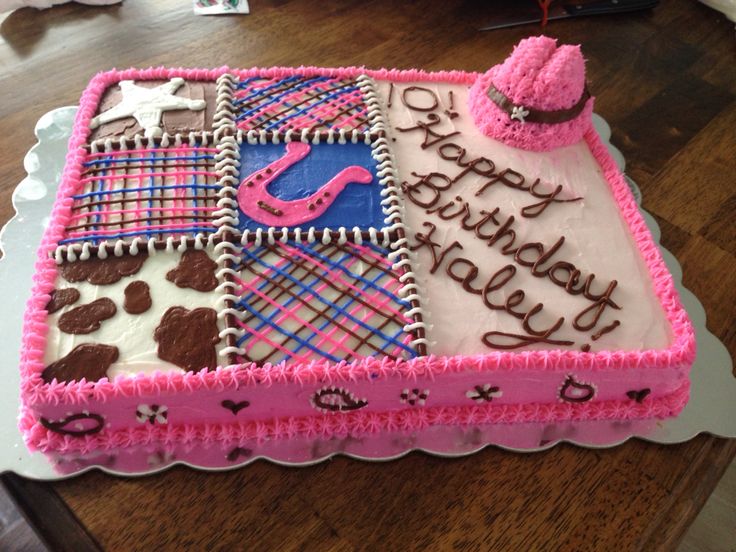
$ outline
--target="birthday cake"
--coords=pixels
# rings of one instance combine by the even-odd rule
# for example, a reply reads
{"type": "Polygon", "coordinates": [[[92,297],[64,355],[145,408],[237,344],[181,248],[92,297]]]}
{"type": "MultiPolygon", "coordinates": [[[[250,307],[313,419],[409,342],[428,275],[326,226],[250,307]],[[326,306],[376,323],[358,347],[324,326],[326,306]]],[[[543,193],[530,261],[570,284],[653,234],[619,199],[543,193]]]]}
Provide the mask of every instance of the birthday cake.
{"type": "Polygon", "coordinates": [[[21,429],[30,448],[50,452],[89,452],[150,443],[222,443],[224,459],[235,462],[246,443],[309,436],[317,438],[415,430],[426,427],[675,416],[686,405],[695,338],[670,276],[624,178],[592,127],[592,107],[580,49],[540,37],[523,40],[507,59],[485,73],[313,68],[115,70],[96,75],[83,93],[54,207],[39,251],[34,288],[24,321],[21,429]]]}

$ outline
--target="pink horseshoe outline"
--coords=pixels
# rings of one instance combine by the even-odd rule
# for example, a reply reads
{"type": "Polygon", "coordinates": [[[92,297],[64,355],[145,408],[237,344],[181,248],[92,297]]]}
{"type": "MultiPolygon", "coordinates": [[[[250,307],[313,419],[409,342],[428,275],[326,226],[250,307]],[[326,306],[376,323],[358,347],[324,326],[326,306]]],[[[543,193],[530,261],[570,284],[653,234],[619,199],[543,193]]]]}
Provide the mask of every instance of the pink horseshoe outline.
{"type": "Polygon", "coordinates": [[[294,226],[315,219],[325,212],[349,183],[371,184],[374,176],[364,167],[352,165],[343,169],[311,195],[305,198],[287,201],[272,196],[268,191],[267,187],[287,169],[307,156],[311,150],[311,145],[301,142],[288,142],[286,146],[286,153],[274,162],[242,179],[237,194],[237,199],[240,209],[249,217],[257,222],[273,227],[294,226]]]}

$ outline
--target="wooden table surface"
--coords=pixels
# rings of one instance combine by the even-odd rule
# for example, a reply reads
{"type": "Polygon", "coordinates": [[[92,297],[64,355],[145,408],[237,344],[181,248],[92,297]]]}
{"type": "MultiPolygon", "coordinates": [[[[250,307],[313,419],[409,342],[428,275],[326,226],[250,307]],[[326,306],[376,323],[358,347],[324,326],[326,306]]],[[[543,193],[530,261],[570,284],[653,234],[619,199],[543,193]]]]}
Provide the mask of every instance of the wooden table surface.
{"type": "MultiPolygon", "coordinates": [[[[736,453],[736,442],[701,436],[680,446],[662,446],[636,441],[608,450],[593,451],[563,445],[539,454],[515,454],[490,448],[467,458],[448,460],[415,453],[394,462],[374,464],[340,458],[308,468],[290,469],[260,462],[239,470],[214,474],[178,467],[156,476],[128,480],[94,473],[59,483],[37,483],[6,476],[5,482],[52,547],[80,550],[96,544],[108,550],[147,549],[312,549],[316,550],[465,549],[673,549],[736,453]]],[[[189,0],[125,0],[121,6],[94,8],[73,4],[41,12],[25,8],[3,19],[0,32],[0,225],[12,215],[11,192],[24,175],[22,157],[34,142],[33,127],[39,117],[52,108],[75,103],[91,75],[109,67],[307,65],[483,70],[501,61],[519,39],[539,31],[535,26],[477,33],[500,4],[493,2],[415,2],[251,0],[252,16],[194,17],[189,0]]],[[[736,353],[734,310],[736,282],[736,45],[733,26],[721,15],[691,0],[669,0],[653,11],[555,22],[546,31],[565,42],[582,44],[597,110],[613,126],[613,142],[625,153],[628,174],[642,187],[645,208],[655,215],[662,229],[662,242],[683,265],[684,284],[704,302],[710,329],[736,353]]]]}

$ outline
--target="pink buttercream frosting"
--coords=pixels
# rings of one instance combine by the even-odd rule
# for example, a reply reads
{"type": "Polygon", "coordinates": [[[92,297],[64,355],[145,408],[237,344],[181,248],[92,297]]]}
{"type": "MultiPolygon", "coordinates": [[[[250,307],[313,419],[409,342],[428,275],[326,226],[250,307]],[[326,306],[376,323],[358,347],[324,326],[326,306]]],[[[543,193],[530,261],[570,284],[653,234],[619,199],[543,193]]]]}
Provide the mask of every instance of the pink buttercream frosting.
{"type": "Polygon", "coordinates": [[[119,430],[78,437],[58,434],[48,430],[35,421],[34,416],[25,409],[21,414],[20,425],[30,446],[39,450],[65,453],[75,451],[84,453],[152,443],[181,444],[200,442],[208,443],[239,440],[243,442],[293,437],[299,435],[310,437],[355,436],[383,431],[409,431],[433,425],[475,425],[482,424],[595,420],[615,418],[620,419],[662,418],[678,414],[686,405],[689,395],[689,382],[685,382],[676,391],[667,396],[641,404],[630,401],[614,400],[578,404],[564,403],[440,407],[380,412],[358,412],[302,417],[275,418],[270,420],[219,424],[203,424],[193,423],[174,425],[138,425],[119,430]]]}
{"type": "Polygon", "coordinates": [[[572,108],[581,98],[585,89],[585,65],[579,46],[563,45],[558,47],[555,39],[539,36],[522,40],[506,60],[478,77],[471,88],[469,96],[470,109],[476,124],[483,133],[506,144],[522,149],[537,151],[546,151],[578,142],[591,126],[593,99],[588,99],[581,113],[571,120],[553,124],[525,122],[513,118],[488,96],[489,89],[493,86],[517,106],[546,111],[562,110],[572,108]]]}

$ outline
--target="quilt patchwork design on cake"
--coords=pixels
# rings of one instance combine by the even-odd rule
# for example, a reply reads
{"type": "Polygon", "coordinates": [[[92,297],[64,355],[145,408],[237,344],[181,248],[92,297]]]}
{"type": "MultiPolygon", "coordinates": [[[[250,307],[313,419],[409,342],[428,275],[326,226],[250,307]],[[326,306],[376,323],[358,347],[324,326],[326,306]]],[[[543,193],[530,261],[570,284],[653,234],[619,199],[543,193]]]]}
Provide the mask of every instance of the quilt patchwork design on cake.
{"type": "Polygon", "coordinates": [[[399,296],[400,274],[395,271],[387,257],[388,251],[371,244],[338,243],[305,245],[294,241],[269,245],[244,247],[235,280],[239,300],[234,306],[239,312],[236,324],[243,331],[237,342],[243,362],[276,363],[286,360],[306,363],[313,360],[350,361],[370,356],[388,357],[392,359],[413,357],[416,353],[411,345],[412,335],[406,328],[414,322],[406,313],[412,306],[399,296]]]}
{"type": "Polygon", "coordinates": [[[215,248],[211,246],[200,249],[156,251],[152,256],[145,252],[66,262],[59,266],[59,272],[48,308],[48,333],[45,351],[43,381],[96,381],[122,374],[130,375],[155,371],[177,372],[216,368],[222,340],[219,336],[222,324],[217,320],[218,294],[215,290],[218,284],[215,248]]]}
{"type": "Polygon", "coordinates": [[[367,107],[359,83],[354,79],[335,78],[320,76],[289,75],[279,78],[250,77],[242,80],[236,87],[234,104],[236,108],[235,119],[238,128],[247,131],[251,130],[284,133],[290,130],[299,132],[306,129],[309,133],[333,130],[357,131],[366,132],[370,127],[367,107]]]}
{"type": "MultiPolygon", "coordinates": [[[[540,80],[514,61],[508,82],[475,73],[306,68],[112,71],[97,75],[83,95],[58,198],[39,253],[36,286],[25,320],[21,387],[26,410],[21,423],[30,444],[44,450],[91,450],[129,444],[240,439],[233,451],[244,449],[245,438],[263,441],[302,434],[325,436],[423,428],[427,425],[664,417],[680,412],[688,398],[688,370],[694,358],[694,336],[671,279],[622,176],[589,124],[592,105],[579,70],[569,99],[550,105],[530,101],[515,84],[563,86],[573,78],[563,68],[583,62],[578,50],[565,49],[562,64],[549,63],[540,80]],[[516,143],[481,125],[484,120],[525,135],[534,144],[516,143]],[[564,123],[574,123],[575,132],[558,132],[564,123]]],[[[532,40],[552,52],[544,37],[532,40]]]]}
{"type": "Polygon", "coordinates": [[[239,227],[241,231],[272,227],[354,228],[382,227],[384,223],[381,192],[371,146],[362,143],[330,144],[326,143],[312,144],[302,142],[272,143],[251,145],[246,142],[241,146],[240,179],[237,196],[240,213],[239,227]]]}
{"type": "Polygon", "coordinates": [[[85,157],[77,191],[72,196],[72,210],[61,245],[82,242],[98,245],[101,241],[130,240],[137,237],[164,239],[168,237],[193,237],[197,234],[207,235],[215,231],[215,226],[219,186],[215,165],[216,148],[193,143],[165,147],[154,145],[141,148],[88,153],[85,157]]]}

